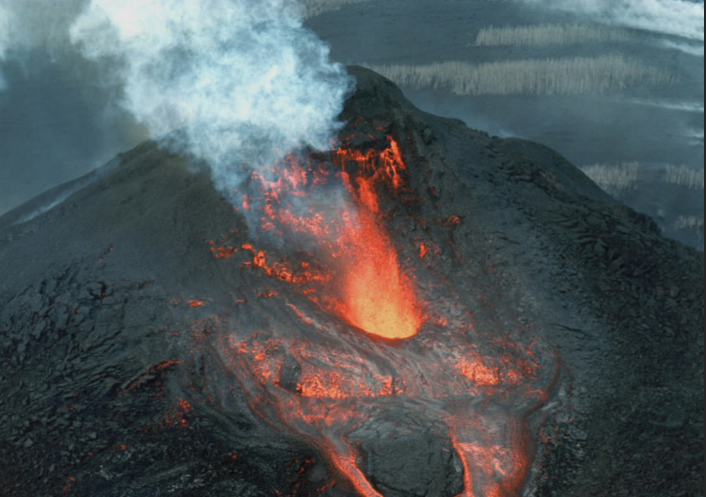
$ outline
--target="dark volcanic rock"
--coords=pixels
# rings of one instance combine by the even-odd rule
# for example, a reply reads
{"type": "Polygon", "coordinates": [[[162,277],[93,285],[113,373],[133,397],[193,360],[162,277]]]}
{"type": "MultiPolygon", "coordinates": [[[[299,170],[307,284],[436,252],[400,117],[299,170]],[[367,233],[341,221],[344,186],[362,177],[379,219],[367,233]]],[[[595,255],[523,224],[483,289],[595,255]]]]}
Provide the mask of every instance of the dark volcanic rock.
{"type": "MultiPolygon", "coordinates": [[[[279,429],[252,412],[243,391],[217,353],[218,317],[230,314],[237,302],[246,302],[254,320],[268,321],[286,301],[272,296],[288,287],[242,264],[250,259],[242,251],[214,258],[214,244],[236,248],[252,241],[244,219],[213,187],[207,174],[184,160],[147,143],[124,155],[80,190],[60,189],[0,218],[0,494],[10,496],[49,495],[196,495],[203,496],[344,495],[353,493],[315,443],[279,429]],[[18,223],[68,193],[68,198],[48,212],[18,223]]],[[[455,121],[427,115],[413,108],[392,83],[363,69],[351,68],[359,83],[342,116],[348,124],[341,134],[355,149],[375,148],[389,134],[399,142],[409,171],[410,190],[400,198],[384,198],[384,219],[404,261],[418,256],[417,235],[435,242],[427,267],[448,276],[481,330],[497,337],[519,328],[553,345],[561,356],[562,372],[548,404],[531,416],[538,458],[524,487],[530,496],[703,496],[703,350],[704,254],[662,237],[652,221],[613,200],[558,154],[535,143],[491,137],[455,121]]],[[[384,496],[452,496],[462,488],[462,466],[447,437],[418,423],[403,436],[358,434],[362,470],[384,496]]],[[[303,366],[292,357],[284,361],[278,386],[295,396],[303,366]]]]}
{"type": "Polygon", "coordinates": [[[462,474],[463,470],[462,464],[455,455],[452,444],[437,432],[417,430],[410,433],[388,437],[371,437],[362,444],[362,452],[365,459],[365,472],[375,487],[386,497],[404,497],[408,496],[431,497],[453,497],[459,495],[463,490],[462,474]],[[400,475],[409,475],[403,479],[400,475]]]}

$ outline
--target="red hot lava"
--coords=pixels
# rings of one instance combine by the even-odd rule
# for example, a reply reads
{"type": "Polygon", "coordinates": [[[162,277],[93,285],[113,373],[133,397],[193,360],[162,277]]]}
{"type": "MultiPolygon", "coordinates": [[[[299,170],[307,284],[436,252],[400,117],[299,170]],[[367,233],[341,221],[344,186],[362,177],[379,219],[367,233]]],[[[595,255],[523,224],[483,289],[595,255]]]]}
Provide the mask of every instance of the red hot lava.
{"type": "MultiPolygon", "coordinates": [[[[283,291],[268,291],[269,299],[241,300],[234,314],[222,322],[223,356],[247,395],[254,410],[278,427],[284,426],[320,449],[363,497],[382,497],[359,468],[356,446],[367,426],[400,411],[444,425],[457,453],[464,470],[464,497],[518,497],[533,459],[527,417],[546,401],[557,371],[539,362],[549,355],[535,344],[528,348],[505,341],[482,339],[464,314],[426,320],[422,312],[433,313],[432,302],[422,302],[413,285],[415,275],[401,265],[397,251],[385,228],[381,192],[393,197],[408,188],[407,170],[397,142],[389,136],[385,145],[365,152],[342,148],[332,152],[332,161],[306,161],[292,156],[269,171],[252,174],[250,189],[255,195],[244,197],[243,210],[257,221],[264,239],[282,239],[303,249],[273,263],[267,253],[247,244],[227,254],[250,254],[244,275],[280,281],[283,291]],[[257,319],[266,311],[268,320],[257,319]]],[[[421,258],[438,253],[431,239],[422,244],[421,258]]],[[[212,246],[215,257],[222,258],[223,251],[212,246]]]]}
{"type": "Polygon", "coordinates": [[[401,157],[397,142],[390,138],[391,147],[380,154],[371,151],[366,155],[340,149],[334,154],[334,161],[342,166],[348,161],[354,160],[362,172],[357,176],[354,187],[350,178],[344,176],[349,190],[355,197],[358,208],[358,224],[346,224],[337,242],[348,261],[345,266],[342,282],[344,290],[341,311],[347,321],[372,334],[386,338],[405,339],[416,335],[422,322],[421,312],[411,282],[401,271],[398,256],[377,217],[380,208],[375,188],[378,183],[388,183],[396,190],[402,189],[401,175],[406,169],[401,157]]]}
{"type": "MultiPolygon", "coordinates": [[[[381,153],[371,150],[366,154],[356,151],[340,149],[333,153],[334,162],[340,169],[334,173],[313,167],[294,157],[288,158],[285,164],[276,165],[271,172],[275,180],[268,180],[256,172],[252,181],[258,184],[263,200],[261,226],[264,231],[275,232],[285,237],[287,230],[315,239],[317,255],[335,272],[335,289],[326,288],[327,297],[335,293],[337,300],[327,302],[326,306],[347,322],[373,335],[393,339],[405,339],[416,335],[422,323],[421,304],[417,301],[411,281],[401,270],[397,254],[379,219],[380,207],[376,189],[383,186],[397,191],[403,188],[403,175],[406,171],[397,142],[390,137],[390,147],[381,153]],[[335,212],[327,214],[327,204],[332,200],[325,195],[341,195],[338,191],[325,191],[337,183],[342,186],[349,199],[339,199],[335,212]],[[345,170],[348,162],[354,162],[358,169],[355,178],[345,170]]],[[[252,201],[246,196],[243,208],[249,211],[252,201]]],[[[262,266],[256,259],[253,264],[262,266]]]]}

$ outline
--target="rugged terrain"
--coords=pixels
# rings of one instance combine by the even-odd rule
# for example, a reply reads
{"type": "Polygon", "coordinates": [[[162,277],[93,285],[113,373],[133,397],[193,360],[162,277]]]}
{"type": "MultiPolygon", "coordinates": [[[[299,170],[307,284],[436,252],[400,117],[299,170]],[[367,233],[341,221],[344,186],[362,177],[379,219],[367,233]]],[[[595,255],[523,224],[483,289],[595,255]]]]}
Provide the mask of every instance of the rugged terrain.
{"type": "MultiPolygon", "coordinates": [[[[273,258],[299,257],[289,247],[249,229],[242,212],[214,188],[206,169],[148,142],[123,155],[90,177],[58,188],[0,217],[0,495],[197,495],[202,496],[355,495],[355,489],[323,442],[282,422],[261,405],[224,350],[229,335],[252,323],[277,330],[292,320],[292,329],[306,333],[306,326],[284,314],[288,306],[346,333],[358,333],[255,262],[253,245],[273,258]]],[[[531,431],[533,460],[524,483],[525,496],[703,496],[703,343],[704,254],[661,236],[655,222],[612,199],[556,152],[528,141],[494,138],[454,120],[435,117],[415,109],[392,83],[364,69],[350,68],[359,83],[340,118],[347,123],[339,136],[349,149],[365,152],[395,139],[407,169],[403,194],[380,188],[381,219],[406,271],[416,273],[420,292],[444,324],[424,325],[419,344],[470,318],[475,326],[465,336],[477,339],[485,353],[521,349],[539,355],[536,368],[554,371],[553,376],[532,375],[546,394],[536,406],[516,408],[531,431]],[[420,242],[428,249],[420,258],[420,242]]],[[[464,466],[454,444],[429,412],[377,408],[369,423],[348,437],[357,450],[356,464],[377,491],[386,496],[456,496],[464,487],[464,466]]],[[[268,395],[302,395],[297,361],[273,389],[260,385],[268,395]]],[[[355,338],[375,353],[403,346],[355,338]]],[[[325,163],[327,154],[312,154],[325,163]]]]}

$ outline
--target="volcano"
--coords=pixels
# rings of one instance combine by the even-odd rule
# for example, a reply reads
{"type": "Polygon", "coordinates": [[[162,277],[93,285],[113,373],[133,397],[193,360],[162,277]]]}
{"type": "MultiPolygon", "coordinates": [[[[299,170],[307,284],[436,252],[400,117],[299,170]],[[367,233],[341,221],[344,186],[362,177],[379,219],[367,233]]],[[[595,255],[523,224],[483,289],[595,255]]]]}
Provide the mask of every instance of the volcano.
{"type": "Polygon", "coordinates": [[[345,124],[329,152],[303,151],[247,174],[241,189],[223,193],[214,188],[207,167],[148,141],[86,177],[48,192],[0,218],[0,420],[0,494],[10,496],[44,495],[470,497],[699,495],[703,488],[703,254],[662,236],[653,221],[612,199],[560,155],[541,145],[516,139],[500,139],[415,109],[391,82],[370,71],[351,66],[357,85],[340,118],[345,124]]]}

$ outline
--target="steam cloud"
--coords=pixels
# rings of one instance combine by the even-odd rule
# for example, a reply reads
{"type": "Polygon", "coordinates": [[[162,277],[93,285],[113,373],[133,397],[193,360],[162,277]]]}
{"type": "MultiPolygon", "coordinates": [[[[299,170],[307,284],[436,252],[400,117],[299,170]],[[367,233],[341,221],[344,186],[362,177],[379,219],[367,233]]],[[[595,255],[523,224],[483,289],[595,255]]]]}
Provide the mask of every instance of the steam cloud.
{"type": "Polygon", "coordinates": [[[554,8],[588,16],[597,22],[626,27],[641,29],[659,33],[678,36],[692,40],[704,41],[704,3],[687,0],[520,0],[526,3],[539,4],[543,7],[554,8]]]}
{"type": "Polygon", "coordinates": [[[215,184],[225,190],[236,188],[241,179],[236,172],[241,163],[254,164],[276,160],[291,150],[309,146],[319,150],[328,147],[351,82],[343,66],[329,62],[329,48],[302,25],[304,10],[293,0],[125,0],[91,0],[71,28],[71,39],[89,60],[111,61],[114,76],[123,86],[123,105],[158,138],[172,133],[172,143],[212,166],[215,184]]]}

